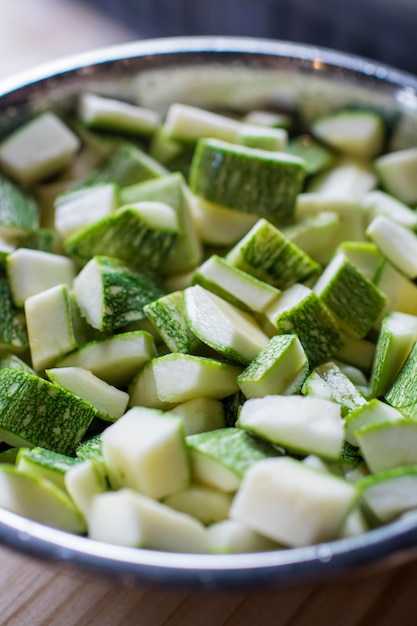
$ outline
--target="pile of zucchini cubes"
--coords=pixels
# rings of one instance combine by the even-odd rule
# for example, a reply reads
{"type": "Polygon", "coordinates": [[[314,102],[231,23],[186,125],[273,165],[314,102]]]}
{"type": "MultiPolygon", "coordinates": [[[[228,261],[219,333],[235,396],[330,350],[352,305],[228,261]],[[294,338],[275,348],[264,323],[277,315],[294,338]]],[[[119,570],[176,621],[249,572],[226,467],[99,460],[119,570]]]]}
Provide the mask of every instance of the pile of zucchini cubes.
{"type": "Polygon", "coordinates": [[[372,110],[345,108],[317,118],[305,129],[287,115],[264,109],[235,116],[176,103],[163,115],[135,104],[92,93],[82,93],[73,116],[64,119],[51,111],[42,112],[9,134],[0,145],[0,343],[0,506],[45,525],[117,545],[181,552],[232,553],[291,548],[358,535],[417,509],[417,211],[417,148],[392,149],[384,117],[372,110]]]}

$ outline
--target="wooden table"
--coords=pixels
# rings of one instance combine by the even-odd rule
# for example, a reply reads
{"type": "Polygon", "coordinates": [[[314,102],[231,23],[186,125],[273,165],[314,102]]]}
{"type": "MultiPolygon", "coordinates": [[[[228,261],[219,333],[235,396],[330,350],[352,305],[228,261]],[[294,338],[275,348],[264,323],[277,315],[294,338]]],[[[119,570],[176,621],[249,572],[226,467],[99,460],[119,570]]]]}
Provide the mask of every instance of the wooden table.
{"type": "Polygon", "coordinates": [[[133,587],[122,586],[102,577],[40,561],[0,548],[0,625],[5,626],[262,626],[411,626],[417,623],[417,561],[366,573],[349,575],[330,582],[275,590],[237,590],[221,592],[208,592],[184,589],[166,589],[137,584],[133,587]]]}

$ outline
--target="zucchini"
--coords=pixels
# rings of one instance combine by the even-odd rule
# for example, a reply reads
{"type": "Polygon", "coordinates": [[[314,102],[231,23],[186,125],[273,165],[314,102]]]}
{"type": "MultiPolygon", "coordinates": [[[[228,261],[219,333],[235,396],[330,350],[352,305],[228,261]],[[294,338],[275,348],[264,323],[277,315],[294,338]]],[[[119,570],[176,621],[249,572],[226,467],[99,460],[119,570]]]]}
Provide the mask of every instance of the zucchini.
{"type": "Polygon", "coordinates": [[[216,554],[221,554],[250,553],[271,550],[276,550],[282,547],[276,542],[258,533],[245,524],[237,520],[228,519],[227,520],[211,524],[207,530],[209,546],[209,551],[216,554]]]}
{"type": "Polygon", "coordinates": [[[261,534],[288,547],[299,547],[335,539],[345,518],[357,500],[357,489],[340,478],[310,468],[298,461],[288,458],[275,458],[261,461],[253,465],[248,471],[243,482],[234,499],[231,510],[231,518],[240,521],[261,534]]]}
{"type": "Polygon", "coordinates": [[[39,377],[22,371],[5,368],[0,370],[0,437],[10,445],[30,447],[39,446],[69,456],[73,455],[78,442],[82,439],[96,413],[95,409],[91,405],[70,393],[39,377]]]}
{"type": "Polygon", "coordinates": [[[318,274],[320,270],[320,266],[289,239],[277,228],[265,219],[260,219],[250,230],[226,255],[226,260],[232,265],[279,289],[286,289],[297,282],[304,282],[318,274]]]}
{"type": "Polygon", "coordinates": [[[177,492],[163,499],[163,503],[175,510],[185,513],[191,516],[206,525],[209,525],[227,519],[232,501],[233,495],[202,485],[196,483],[190,485],[187,489],[177,492]]]}
{"type": "Polygon", "coordinates": [[[31,448],[20,448],[17,454],[16,463],[17,470],[25,474],[30,475],[41,480],[46,480],[54,484],[61,489],[65,491],[65,474],[80,461],[77,458],[57,453],[47,449],[39,447],[31,448]]]}
{"type": "Polygon", "coordinates": [[[0,145],[0,168],[18,182],[25,186],[32,185],[57,173],[70,163],[80,146],[80,140],[54,113],[47,111],[34,118],[10,134],[0,145]]]}
{"type": "Polygon", "coordinates": [[[190,435],[226,427],[225,418],[225,411],[222,402],[212,398],[202,397],[200,398],[195,398],[179,404],[170,410],[170,412],[180,417],[183,420],[185,436],[190,435]]]}
{"type": "Polygon", "coordinates": [[[417,236],[407,228],[387,217],[380,215],[372,220],[366,231],[367,236],[375,243],[383,256],[402,273],[409,278],[413,279],[417,277],[417,236]]]}
{"type": "Polygon", "coordinates": [[[160,499],[186,488],[190,483],[190,471],[186,448],[182,421],[179,417],[156,410],[142,407],[133,407],[116,422],[103,431],[101,438],[104,459],[110,482],[113,489],[128,487],[155,499],[160,499]]]}
{"type": "Polygon", "coordinates": [[[82,313],[92,327],[104,332],[120,329],[128,324],[145,318],[144,306],[162,295],[162,290],[154,280],[143,274],[133,271],[116,258],[104,256],[94,256],[75,278],[73,286],[75,297],[82,313]]]}
{"type": "Polygon", "coordinates": [[[417,148],[413,147],[402,150],[395,151],[378,157],[374,163],[375,170],[382,188],[390,194],[405,204],[411,206],[417,204],[417,148]]]}
{"type": "Polygon", "coordinates": [[[208,201],[230,209],[258,215],[278,224],[288,219],[293,215],[296,196],[301,190],[305,177],[304,160],[284,152],[271,152],[232,144],[214,139],[200,139],[197,144],[191,166],[189,182],[192,192],[208,201]]]}
{"type": "Polygon", "coordinates": [[[347,416],[345,422],[346,441],[354,446],[358,446],[359,443],[354,433],[363,427],[373,424],[398,421],[404,418],[401,412],[395,409],[386,403],[374,398],[368,402],[361,405],[353,409],[347,416]]]}

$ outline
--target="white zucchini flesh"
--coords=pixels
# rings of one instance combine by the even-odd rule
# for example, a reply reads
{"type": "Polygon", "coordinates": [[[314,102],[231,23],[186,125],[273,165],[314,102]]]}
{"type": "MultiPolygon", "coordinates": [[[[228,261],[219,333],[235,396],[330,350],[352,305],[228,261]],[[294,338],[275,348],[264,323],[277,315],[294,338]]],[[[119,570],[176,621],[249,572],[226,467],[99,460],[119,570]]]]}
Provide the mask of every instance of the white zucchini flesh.
{"type": "Polygon", "coordinates": [[[352,445],[359,446],[359,443],[355,435],[356,431],[365,426],[385,422],[392,422],[404,419],[401,412],[387,404],[377,399],[373,399],[350,413],[346,418],[345,423],[346,441],[352,445]]]}
{"type": "Polygon", "coordinates": [[[45,372],[50,380],[61,387],[82,398],[96,408],[98,416],[107,421],[115,421],[124,414],[129,400],[129,394],[105,382],[84,368],[78,367],[59,367],[57,368],[51,368],[45,372]]]}
{"type": "Polygon", "coordinates": [[[222,402],[212,398],[203,397],[199,398],[195,398],[175,406],[170,412],[182,418],[184,426],[184,432],[186,436],[189,435],[225,427],[225,423],[224,408],[222,402]]]}
{"type": "Polygon", "coordinates": [[[54,203],[55,212],[54,221],[54,227],[63,240],[86,227],[112,214],[119,207],[118,193],[116,185],[109,183],[107,184],[95,185],[74,191],[65,193],[58,196],[54,203]]]}
{"type": "Polygon", "coordinates": [[[18,471],[14,466],[3,463],[0,467],[0,506],[19,515],[57,529],[76,534],[84,534],[86,529],[84,521],[74,506],[71,500],[63,490],[48,481],[43,481],[18,471]]]}
{"type": "Polygon", "coordinates": [[[195,483],[190,485],[187,489],[180,491],[169,496],[164,499],[163,503],[176,510],[187,514],[207,525],[227,519],[233,498],[232,494],[223,492],[206,486],[195,483]]]}
{"type": "Polygon", "coordinates": [[[247,430],[252,433],[265,438],[272,442],[306,454],[315,454],[331,459],[339,459],[344,439],[344,429],[340,406],[336,402],[310,396],[288,396],[272,395],[267,397],[247,400],[241,409],[238,420],[238,426],[247,430]]]}
{"type": "Polygon", "coordinates": [[[397,199],[382,191],[378,190],[374,190],[364,195],[360,202],[367,214],[369,223],[379,215],[384,215],[406,227],[415,230],[417,226],[417,216],[416,212],[397,199]]]}
{"type": "Polygon", "coordinates": [[[241,368],[212,359],[183,354],[169,354],[164,356],[153,359],[138,374],[132,384],[130,391],[132,405],[141,403],[141,393],[147,394],[146,387],[150,384],[154,389],[150,396],[155,395],[155,399],[163,403],[178,404],[196,398],[207,397],[217,399],[222,399],[238,391],[236,376],[240,373],[241,368]]]}
{"type": "Polygon", "coordinates": [[[203,524],[187,514],[174,510],[170,507],[127,488],[123,488],[118,491],[105,493],[94,498],[89,516],[89,536],[94,540],[119,545],[167,551],[190,553],[204,553],[208,551],[207,533],[203,524]]]}
{"type": "Polygon", "coordinates": [[[278,549],[283,548],[278,543],[258,533],[240,521],[235,519],[229,519],[212,524],[208,527],[207,532],[210,552],[220,554],[248,553],[278,549]]]}
{"type": "Polygon", "coordinates": [[[275,541],[291,547],[299,547],[334,539],[344,519],[357,499],[357,489],[345,481],[329,474],[306,467],[303,463],[286,457],[260,461],[252,466],[246,474],[233,502],[230,515],[232,519],[240,520],[251,528],[275,541]]]}
{"type": "Polygon", "coordinates": [[[369,237],[378,247],[381,253],[398,269],[411,279],[417,278],[417,236],[407,228],[380,214],[369,225],[366,232],[369,237]]]}
{"type": "Polygon", "coordinates": [[[166,414],[156,410],[139,407],[134,407],[102,433],[103,454],[111,485],[115,489],[129,487],[150,497],[159,499],[186,488],[190,482],[190,471],[181,419],[174,415],[166,414]]]}
{"type": "Polygon", "coordinates": [[[379,179],[383,188],[390,194],[409,206],[414,206],[417,202],[417,148],[414,147],[385,154],[376,159],[374,165],[379,179]]]}
{"type": "Polygon", "coordinates": [[[65,256],[42,251],[23,248],[19,248],[7,256],[6,264],[8,277],[14,302],[16,306],[23,306],[27,298],[43,291],[51,287],[63,284],[71,288],[76,272],[75,264],[71,259],[65,256]]]}
{"type": "Polygon", "coordinates": [[[94,498],[100,494],[105,493],[108,489],[107,482],[102,470],[98,464],[92,460],[86,460],[76,464],[66,472],[64,478],[66,489],[75,505],[78,510],[86,522],[88,527],[90,513],[94,498]]]}
{"type": "Polygon", "coordinates": [[[364,426],[354,433],[359,443],[362,455],[371,472],[375,473],[404,466],[417,465],[417,422],[413,420],[403,419],[364,426]]]}
{"type": "Polygon", "coordinates": [[[80,96],[78,112],[80,118],[88,127],[103,129],[117,130],[131,134],[136,134],[145,136],[152,135],[159,126],[161,122],[161,116],[157,111],[112,98],[100,96],[92,93],[85,93],[80,96]]]}
{"type": "Polygon", "coordinates": [[[27,298],[25,302],[25,312],[30,351],[33,368],[40,372],[54,364],[57,360],[73,350],[77,347],[71,316],[69,294],[66,285],[58,285],[27,298]]]}
{"type": "Polygon", "coordinates": [[[361,495],[366,504],[382,524],[391,521],[407,511],[417,509],[417,471],[415,466],[407,467],[379,473],[363,479],[358,484],[361,495]]]}
{"type": "Polygon", "coordinates": [[[45,112],[18,129],[5,140],[0,147],[0,166],[21,184],[28,185],[38,182],[56,173],[69,164],[80,146],[80,140],[57,116],[50,112],[45,112]]]}
{"type": "Polygon", "coordinates": [[[258,216],[227,208],[207,201],[189,192],[190,208],[195,227],[203,243],[209,245],[213,245],[226,246],[234,244],[250,230],[258,220],[258,216]]]}
{"type": "Polygon", "coordinates": [[[312,130],[315,136],[330,146],[346,154],[364,158],[373,158],[382,151],[385,132],[383,121],[379,116],[374,113],[366,111],[349,111],[345,110],[329,114],[318,119],[312,124],[312,130]]]}
{"type": "Polygon", "coordinates": [[[335,165],[331,168],[313,177],[308,185],[305,192],[318,194],[325,198],[333,200],[342,200],[359,201],[363,195],[377,186],[377,177],[373,171],[372,164],[368,162],[346,157],[342,159],[335,165]]]}
{"type": "Polygon", "coordinates": [[[211,137],[221,139],[225,141],[235,142],[241,123],[225,116],[210,112],[200,108],[187,105],[180,103],[175,103],[170,106],[163,126],[164,130],[170,137],[183,141],[195,141],[202,137],[211,137]]]}
{"type": "Polygon", "coordinates": [[[212,293],[198,285],[196,285],[187,289],[184,293],[186,313],[191,329],[199,339],[222,354],[245,364],[255,358],[268,342],[268,337],[264,334],[259,326],[251,316],[212,293]]]}
{"type": "Polygon", "coordinates": [[[129,383],[140,368],[157,354],[152,336],[146,331],[134,331],[118,334],[104,340],[90,342],[72,352],[57,362],[55,366],[64,367],[74,366],[85,368],[108,383],[117,386],[123,386],[129,383]]]}

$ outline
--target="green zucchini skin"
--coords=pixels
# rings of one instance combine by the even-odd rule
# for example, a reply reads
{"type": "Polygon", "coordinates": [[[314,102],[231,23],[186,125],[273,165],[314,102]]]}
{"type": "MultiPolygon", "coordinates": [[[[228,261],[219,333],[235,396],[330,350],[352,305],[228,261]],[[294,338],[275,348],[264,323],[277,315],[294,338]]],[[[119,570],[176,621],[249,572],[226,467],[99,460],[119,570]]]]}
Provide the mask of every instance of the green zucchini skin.
{"type": "Polygon", "coordinates": [[[197,195],[210,202],[246,213],[254,213],[279,225],[292,217],[297,194],[301,191],[305,177],[304,161],[286,153],[277,153],[248,148],[212,139],[200,139],[197,144],[190,171],[190,189],[197,195]]]}

